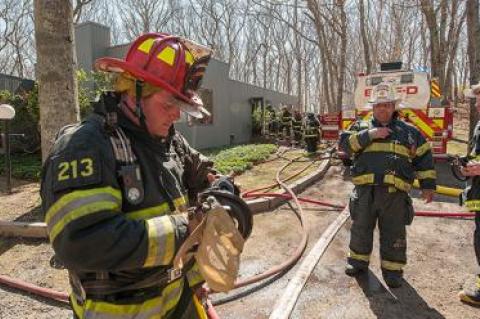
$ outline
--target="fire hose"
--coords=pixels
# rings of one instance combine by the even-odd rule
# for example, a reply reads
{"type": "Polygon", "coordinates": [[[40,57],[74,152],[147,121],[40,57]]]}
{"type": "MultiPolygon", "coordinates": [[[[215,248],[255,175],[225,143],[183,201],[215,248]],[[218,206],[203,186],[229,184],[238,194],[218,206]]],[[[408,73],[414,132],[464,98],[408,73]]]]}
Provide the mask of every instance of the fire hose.
{"type": "MultiPolygon", "coordinates": [[[[290,268],[301,256],[307,244],[308,236],[304,227],[303,217],[299,203],[296,199],[295,202],[300,211],[298,217],[302,226],[303,233],[301,242],[298,246],[293,255],[280,265],[273,267],[265,272],[236,282],[235,288],[239,288],[262,280],[273,276],[280,273],[286,269],[290,268]]],[[[0,283],[20,290],[28,292],[50,299],[67,304],[69,303],[69,297],[67,293],[63,292],[59,292],[52,289],[40,287],[18,279],[11,278],[7,276],[0,276],[0,283]]],[[[291,197],[295,198],[295,194],[280,179],[280,173],[294,161],[290,161],[279,170],[276,177],[279,185],[280,185],[289,193],[291,197]]],[[[213,306],[211,301],[207,299],[207,313],[210,319],[215,319],[219,318],[213,306]]]]}
{"type": "MultiPolygon", "coordinates": [[[[278,171],[276,175],[277,182],[274,186],[279,185],[287,192],[282,194],[276,193],[258,193],[259,190],[271,188],[271,185],[246,192],[243,198],[262,197],[279,197],[288,200],[293,199],[299,211],[297,216],[302,227],[303,234],[299,244],[290,258],[281,264],[271,268],[265,272],[236,282],[235,288],[243,287],[280,274],[281,275],[299,260],[306,246],[308,238],[303,217],[303,211],[299,203],[300,201],[317,205],[329,207],[340,210],[344,208],[343,205],[301,197],[297,198],[291,189],[280,180],[280,173],[295,160],[291,160],[278,171]]],[[[63,292],[59,292],[52,289],[40,287],[20,280],[11,278],[7,276],[0,275],[0,283],[4,284],[11,287],[25,291],[64,303],[68,303],[68,294],[63,292]]],[[[476,213],[460,212],[417,211],[416,210],[415,216],[432,217],[451,217],[455,218],[464,217],[473,217],[476,213]]],[[[457,196],[460,190],[439,186],[436,192],[451,194],[457,196]]],[[[218,318],[210,300],[207,300],[207,311],[210,318],[218,318]]],[[[290,179],[298,175],[302,172],[298,172],[287,178],[290,179]]],[[[217,305],[222,303],[222,300],[218,300],[212,303],[217,305]]],[[[227,299],[237,299],[231,297],[227,299]]],[[[274,277],[275,281],[278,278],[274,277]]]]}

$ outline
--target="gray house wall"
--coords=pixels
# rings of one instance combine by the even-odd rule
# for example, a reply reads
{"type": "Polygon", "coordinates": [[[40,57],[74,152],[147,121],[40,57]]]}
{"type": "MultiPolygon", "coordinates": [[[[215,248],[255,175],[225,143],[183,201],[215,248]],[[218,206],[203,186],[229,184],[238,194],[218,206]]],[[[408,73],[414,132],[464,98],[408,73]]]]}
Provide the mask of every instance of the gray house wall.
{"type": "Polygon", "coordinates": [[[34,84],[34,80],[25,79],[18,77],[1,73],[0,74],[0,91],[6,90],[12,93],[19,93],[22,89],[27,91],[33,88],[34,84]]]}
{"type": "MultiPolygon", "coordinates": [[[[198,124],[191,126],[183,119],[176,123],[176,128],[183,133],[192,146],[199,149],[224,146],[232,143],[245,143],[250,141],[252,128],[252,110],[249,99],[255,97],[262,97],[274,106],[281,104],[295,104],[298,97],[265,89],[230,79],[228,75],[228,64],[213,58],[208,67],[202,84],[203,88],[212,90],[213,98],[213,123],[208,125],[198,124]]],[[[87,71],[92,70],[95,59],[104,56],[123,58],[126,54],[129,44],[114,46],[110,46],[110,37],[109,28],[95,23],[87,22],[77,26],[75,31],[78,63],[80,67],[87,71]]]]}

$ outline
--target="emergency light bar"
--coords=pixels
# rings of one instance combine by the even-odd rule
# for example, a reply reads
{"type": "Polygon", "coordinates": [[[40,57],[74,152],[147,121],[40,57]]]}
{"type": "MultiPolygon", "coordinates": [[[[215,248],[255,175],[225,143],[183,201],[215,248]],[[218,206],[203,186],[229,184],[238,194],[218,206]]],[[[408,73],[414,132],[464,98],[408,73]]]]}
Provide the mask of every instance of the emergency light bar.
{"type": "Polygon", "coordinates": [[[386,63],[381,63],[380,66],[380,71],[394,71],[401,70],[402,68],[402,62],[390,62],[386,63]]]}

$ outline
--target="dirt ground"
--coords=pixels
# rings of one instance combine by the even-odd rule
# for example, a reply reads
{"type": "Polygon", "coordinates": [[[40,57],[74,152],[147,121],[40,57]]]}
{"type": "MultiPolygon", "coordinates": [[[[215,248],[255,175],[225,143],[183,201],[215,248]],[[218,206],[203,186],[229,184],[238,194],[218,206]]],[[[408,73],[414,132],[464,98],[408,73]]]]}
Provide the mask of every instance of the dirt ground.
{"type": "MultiPolygon", "coordinates": [[[[350,223],[341,229],[311,276],[298,301],[291,318],[475,318],[480,318],[480,310],[464,305],[458,301],[456,295],[465,282],[472,285],[477,269],[472,245],[473,221],[417,217],[409,228],[408,255],[409,263],[405,270],[405,281],[402,288],[390,291],[383,282],[379,268],[378,245],[377,238],[369,274],[356,280],[343,274],[348,245],[350,223]]],[[[241,269],[242,275],[252,274],[252,267],[258,271],[274,264],[281,257],[292,251],[299,238],[299,227],[292,227],[293,223],[297,224],[291,212],[284,206],[271,213],[255,216],[255,226],[252,238],[247,243],[241,269]]],[[[216,307],[222,318],[249,318],[268,318],[273,306],[297,268],[293,268],[289,273],[267,287],[239,300],[216,307]]],[[[343,202],[352,187],[350,183],[343,179],[343,171],[338,167],[332,167],[325,181],[319,182],[301,195],[336,202],[343,202]]],[[[307,209],[305,213],[310,237],[309,249],[321,234],[335,218],[338,213],[307,209]]],[[[425,210],[462,211],[453,199],[439,196],[434,204],[425,205],[418,199],[414,199],[415,208],[425,210]]],[[[441,167],[441,174],[446,173],[445,167],[441,167]]]]}
{"type": "MultiPolygon", "coordinates": [[[[6,275],[44,287],[65,291],[68,284],[66,271],[50,269],[49,261],[53,253],[49,243],[43,240],[25,240],[0,238],[0,275],[6,275]]],[[[0,319],[26,318],[36,319],[67,318],[70,312],[67,307],[53,301],[20,292],[0,285],[0,319]]],[[[0,192],[0,220],[5,221],[38,221],[44,219],[40,215],[40,208],[39,187],[37,183],[30,183],[13,179],[13,193],[9,195],[0,192]]],[[[4,179],[0,178],[0,186],[5,187],[4,179]]]]}
{"type": "MultiPolygon", "coordinates": [[[[402,288],[390,291],[384,284],[379,270],[378,245],[374,249],[371,270],[368,275],[357,280],[346,276],[343,272],[349,237],[349,223],[341,229],[310,277],[296,305],[292,318],[472,318],[480,318],[480,309],[472,308],[459,302],[456,295],[465,283],[473,285],[474,276],[479,270],[476,264],[472,245],[474,224],[472,220],[460,220],[417,217],[409,230],[408,253],[409,263],[405,270],[405,281],[402,288]]],[[[241,277],[257,274],[285,260],[295,248],[300,238],[300,228],[293,213],[286,204],[271,213],[256,215],[252,236],[246,243],[241,266],[241,277]]],[[[12,276],[45,287],[67,291],[66,272],[49,268],[49,260],[53,253],[48,243],[36,240],[0,239],[0,274],[12,276]]],[[[221,318],[268,318],[276,301],[295,271],[296,266],[282,277],[263,288],[238,300],[216,307],[221,318]]],[[[0,286],[0,319],[21,318],[67,318],[70,311],[63,305],[0,286]]],[[[0,194],[0,220],[42,220],[39,211],[38,184],[15,182],[15,191],[12,195],[0,194]]],[[[309,188],[302,196],[338,203],[344,203],[352,187],[341,166],[334,166],[329,171],[325,179],[309,188]]],[[[309,250],[321,234],[336,217],[338,213],[306,204],[305,215],[309,236],[309,250]]],[[[454,199],[438,196],[435,203],[426,206],[418,199],[413,200],[416,209],[452,211],[462,211],[454,199]]],[[[242,183],[249,187],[268,184],[270,180],[253,172],[239,178],[242,183]]],[[[440,184],[459,187],[464,186],[451,180],[446,165],[437,166],[440,176],[440,184]]],[[[214,295],[213,300],[224,299],[226,295],[214,295]]],[[[265,171],[266,167],[260,167],[258,171],[265,171]]],[[[276,169],[281,166],[275,162],[276,169]]]]}

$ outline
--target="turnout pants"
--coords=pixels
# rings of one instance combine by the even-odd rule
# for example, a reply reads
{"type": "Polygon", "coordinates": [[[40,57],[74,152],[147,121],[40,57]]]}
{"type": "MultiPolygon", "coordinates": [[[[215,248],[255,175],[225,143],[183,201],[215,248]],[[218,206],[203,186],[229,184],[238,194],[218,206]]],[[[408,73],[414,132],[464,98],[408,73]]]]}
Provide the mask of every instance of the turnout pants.
{"type": "Polygon", "coordinates": [[[363,268],[368,267],[373,246],[373,233],[378,220],[380,243],[381,266],[383,271],[401,271],[406,263],[406,225],[411,224],[414,214],[411,199],[407,193],[388,186],[360,185],[362,186],[355,186],[350,198],[350,212],[352,220],[350,247],[348,263],[356,267],[363,268]]]}
{"type": "Polygon", "coordinates": [[[312,153],[316,152],[317,150],[317,139],[312,137],[313,138],[305,138],[305,140],[307,152],[312,153]]]}

